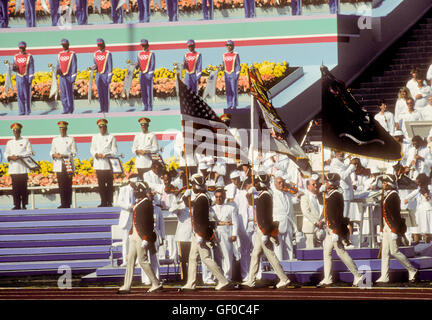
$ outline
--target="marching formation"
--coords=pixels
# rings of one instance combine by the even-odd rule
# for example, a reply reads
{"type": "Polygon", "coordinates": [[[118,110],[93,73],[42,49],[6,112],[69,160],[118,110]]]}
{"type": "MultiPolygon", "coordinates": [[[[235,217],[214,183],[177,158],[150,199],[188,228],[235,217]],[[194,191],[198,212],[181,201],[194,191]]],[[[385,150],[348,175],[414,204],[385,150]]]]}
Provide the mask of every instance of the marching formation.
{"type": "MultiPolygon", "coordinates": [[[[31,91],[34,74],[34,56],[27,51],[27,42],[21,41],[18,46],[20,52],[14,56],[14,61],[10,64],[6,59],[5,63],[10,65],[7,77],[10,79],[12,71],[16,72],[17,96],[19,111],[19,115],[29,115],[31,111],[31,91]]],[[[60,89],[60,95],[63,108],[63,114],[72,114],[74,110],[74,85],[77,75],[77,54],[69,48],[71,43],[66,39],[61,39],[61,45],[63,50],[59,52],[56,66],[48,65],[53,71],[54,79],[59,75],[60,89]]],[[[88,94],[91,100],[93,79],[96,72],[95,78],[100,107],[99,113],[109,113],[110,93],[109,89],[113,74],[112,53],[106,49],[105,41],[100,37],[97,41],[97,50],[94,54],[93,65],[88,68],[91,72],[88,94]]],[[[128,96],[135,68],[139,71],[139,79],[142,101],[145,111],[153,111],[153,79],[156,63],[156,54],[150,50],[148,39],[143,39],[139,42],[143,50],[138,52],[136,62],[126,61],[132,68],[125,81],[125,90],[128,96]]],[[[226,42],[227,52],[223,54],[219,70],[223,70],[225,75],[226,95],[228,108],[236,108],[238,104],[238,81],[241,69],[240,64],[240,55],[234,51],[234,43],[231,39],[226,42]]],[[[202,55],[195,50],[195,41],[191,39],[186,44],[189,51],[184,54],[183,62],[178,70],[180,74],[185,70],[184,82],[193,92],[197,93],[202,71],[202,55]]],[[[57,82],[52,84],[57,94],[57,82]]],[[[5,82],[7,88],[9,80],[5,82]]]]}

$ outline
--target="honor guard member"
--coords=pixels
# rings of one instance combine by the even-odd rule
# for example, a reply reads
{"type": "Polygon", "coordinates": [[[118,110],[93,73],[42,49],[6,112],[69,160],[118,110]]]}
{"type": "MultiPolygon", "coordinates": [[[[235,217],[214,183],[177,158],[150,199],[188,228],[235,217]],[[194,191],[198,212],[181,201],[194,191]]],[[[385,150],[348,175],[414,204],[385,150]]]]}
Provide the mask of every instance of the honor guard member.
{"type": "Polygon", "coordinates": [[[9,163],[9,171],[12,181],[12,192],[14,204],[13,210],[26,209],[26,205],[28,204],[28,195],[27,184],[29,169],[20,159],[24,157],[33,155],[32,147],[28,139],[21,137],[21,130],[23,126],[18,123],[13,123],[11,126],[14,135],[14,139],[9,140],[6,145],[4,155],[9,163]]]}
{"type": "Polygon", "coordinates": [[[25,17],[26,21],[26,26],[29,27],[36,27],[36,0],[24,0],[25,17]]]}
{"type": "Polygon", "coordinates": [[[73,137],[67,136],[68,122],[64,121],[59,121],[58,124],[60,132],[60,136],[54,137],[51,145],[50,156],[54,159],[53,170],[56,174],[58,182],[61,205],[57,208],[70,208],[72,201],[72,181],[74,170],[73,168],[74,164],[73,158],[77,155],[77,147],[73,137]]]}
{"type": "Polygon", "coordinates": [[[147,292],[153,292],[162,289],[162,285],[156,277],[150,265],[149,254],[154,254],[156,251],[155,247],[156,235],[154,228],[154,208],[151,199],[150,200],[147,194],[149,188],[145,182],[137,182],[135,189],[136,204],[133,209],[133,214],[132,227],[130,231],[128,260],[126,270],[123,286],[118,291],[119,294],[125,294],[130,293],[131,286],[134,273],[136,259],[138,258],[138,262],[142,269],[147,275],[151,283],[151,287],[147,292]]]}
{"type": "Polygon", "coordinates": [[[339,10],[339,1],[341,0],[329,0],[329,5],[330,13],[333,14],[338,14],[339,10]]]}
{"type": "Polygon", "coordinates": [[[226,197],[224,188],[217,188],[215,192],[215,205],[213,206],[213,210],[216,216],[216,234],[219,241],[218,245],[215,250],[215,259],[222,268],[225,277],[230,281],[232,281],[234,256],[234,244],[237,240],[238,232],[238,215],[237,206],[230,204],[225,204],[225,199],[226,197]]]}
{"type": "Polygon", "coordinates": [[[74,93],[73,89],[75,80],[77,75],[77,58],[75,52],[69,50],[69,41],[66,39],[62,39],[61,44],[64,50],[59,53],[58,56],[57,71],[59,75],[61,101],[63,106],[63,114],[72,114],[74,110],[74,93]]]}
{"type": "Polygon", "coordinates": [[[112,207],[113,197],[113,175],[108,158],[117,154],[117,145],[115,137],[107,132],[107,125],[108,121],[105,119],[98,119],[97,123],[100,133],[92,137],[90,152],[94,159],[93,168],[95,169],[98,182],[99,192],[101,199],[101,204],[97,207],[112,207]]]}
{"type": "Polygon", "coordinates": [[[144,107],[144,111],[152,111],[153,103],[153,77],[155,69],[155,53],[149,50],[149,44],[147,39],[142,39],[141,44],[143,51],[138,52],[138,63],[137,67],[140,71],[139,80],[141,90],[141,94],[144,107]]]}
{"type": "Polygon", "coordinates": [[[104,113],[109,111],[109,103],[110,95],[109,86],[111,82],[112,76],[112,57],[111,53],[107,50],[105,50],[105,43],[103,39],[99,38],[97,41],[98,50],[94,53],[94,64],[93,69],[97,69],[96,82],[100,106],[99,112],[104,113]]]}
{"type": "Polygon", "coordinates": [[[151,119],[143,117],[138,120],[141,126],[142,132],[136,135],[133,142],[132,151],[136,156],[135,166],[138,171],[138,176],[142,178],[145,172],[149,171],[152,165],[152,153],[158,152],[158,143],[155,134],[148,130],[151,119]]]}
{"type": "MultiPolygon", "coordinates": [[[[213,247],[214,233],[214,229],[210,222],[211,199],[206,195],[205,180],[201,174],[194,174],[191,179],[192,187],[195,194],[192,205],[192,218],[193,233],[189,258],[188,274],[187,283],[181,288],[184,290],[194,290],[196,287],[197,265],[198,257],[200,257],[203,264],[205,264],[218,281],[218,285],[214,289],[219,290],[226,289],[230,283],[223,274],[221,269],[211,257],[211,247],[213,247]]],[[[184,195],[186,197],[193,195],[190,189],[187,189],[184,195]]]]}
{"type": "Polygon", "coordinates": [[[59,25],[60,14],[59,11],[60,4],[60,0],[49,0],[49,5],[51,14],[52,26],[56,26],[59,25]]]}
{"type": "Polygon", "coordinates": [[[18,44],[20,52],[14,56],[13,72],[14,70],[17,75],[16,79],[17,91],[17,95],[19,111],[19,115],[29,115],[31,112],[31,86],[34,76],[34,60],[32,55],[26,52],[26,44],[23,40],[18,44]]]}
{"type": "Polygon", "coordinates": [[[118,6],[120,2],[120,0],[110,0],[111,4],[111,14],[112,22],[115,24],[119,24],[123,23],[123,5],[119,6],[121,7],[117,9],[118,6]]]}
{"type": "Polygon", "coordinates": [[[138,8],[138,12],[139,12],[138,16],[140,24],[141,23],[146,23],[150,22],[150,0],[137,0],[138,8]]]}
{"type": "Polygon", "coordinates": [[[213,0],[202,0],[202,5],[203,19],[206,20],[213,20],[213,9],[214,3],[213,5],[213,0]]]}
{"type": "Polygon", "coordinates": [[[301,15],[302,13],[302,0],[291,0],[291,11],[293,16],[296,15],[301,15]]]}
{"type": "Polygon", "coordinates": [[[338,256],[354,276],[353,286],[357,288],[364,278],[359,272],[355,264],[352,259],[346,251],[343,242],[346,242],[349,235],[349,233],[347,225],[349,220],[343,216],[344,206],[344,201],[342,193],[339,190],[340,176],[336,173],[327,173],[325,176],[325,184],[321,187],[320,191],[327,194],[325,201],[324,212],[324,217],[326,225],[326,236],[323,243],[324,275],[324,279],[316,287],[325,287],[333,285],[332,266],[332,252],[334,248],[338,256]]]}
{"type": "Polygon", "coordinates": [[[378,177],[378,185],[381,184],[384,191],[384,196],[382,210],[381,230],[382,234],[381,271],[381,275],[376,282],[378,284],[389,283],[389,264],[390,254],[399,261],[401,265],[405,267],[408,271],[409,277],[409,282],[413,283],[418,281],[418,270],[414,268],[404,254],[400,252],[397,242],[398,238],[404,236],[406,229],[406,225],[404,219],[401,218],[400,209],[401,202],[396,185],[396,177],[393,175],[382,175],[378,177]]]}
{"type": "Polygon", "coordinates": [[[78,25],[86,25],[88,21],[88,0],[76,0],[76,11],[75,13],[78,25]]]}
{"type": "Polygon", "coordinates": [[[248,197],[254,197],[254,202],[256,210],[256,221],[257,225],[252,253],[248,278],[242,285],[252,288],[256,286],[256,277],[258,273],[260,258],[261,254],[264,253],[280,280],[277,284],[275,288],[283,288],[289,285],[290,281],[284,271],[274,251],[274,245],[279,245],[278,240],[278,226],[273,220],[273,201],[271,192],[268,188],[269,178],[267,174],[260,174],[255,177],[255,186],[250,188],[248,191],[248,197]]]}
{"type": "Polygon", "coordinates": [[[226,42],[227,51],[223,55],[223,64],[225,79],[226,93],[227,103],[228,109],[234,108],[235,109],[238,105],[238,82],[241,69],[240,62],[240,57],[238,53],[234,52],[234,43],[231,39],[226,42]]]}
{"type": "Polygon", "coordinates": [[[170,22],[171,21],[178,21],[178,0],[167,0],[166,2],[167,14],[170,22]]]}
{"type": "Polygon", "coordinates": [[[184,68],[186,71],[184,81],[187,87],[195,93],[199,92],[198,91],[198,85],[201,77],[202,65],[202,60],[201,53],[195,51],[195,40],[187,40],[187,44],[189,51],[185,54],[184,59],[184,68]]]}
{"type": "Polygon", "coordinates": [[[8,8],[9,2],[9,0],[1,0],[0,3],[0,28],[8,28],[9,16],[8,8]]]}
{"type": "Polygon", "coordinates": [[[255,16],[255,0],[244,0],[245,18],[254,18],[255,16]]]}

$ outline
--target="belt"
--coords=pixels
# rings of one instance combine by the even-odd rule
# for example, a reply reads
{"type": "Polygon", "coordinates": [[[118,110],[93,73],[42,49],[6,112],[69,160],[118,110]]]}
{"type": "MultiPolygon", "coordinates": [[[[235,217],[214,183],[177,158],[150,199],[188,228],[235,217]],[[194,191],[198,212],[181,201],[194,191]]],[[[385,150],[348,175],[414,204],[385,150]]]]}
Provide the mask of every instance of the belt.
{"type": "Polygon", "coordinates": [[[220,221],[216,224],[219,226],[230,226],[232,225],[232,221],[220,221]]]}

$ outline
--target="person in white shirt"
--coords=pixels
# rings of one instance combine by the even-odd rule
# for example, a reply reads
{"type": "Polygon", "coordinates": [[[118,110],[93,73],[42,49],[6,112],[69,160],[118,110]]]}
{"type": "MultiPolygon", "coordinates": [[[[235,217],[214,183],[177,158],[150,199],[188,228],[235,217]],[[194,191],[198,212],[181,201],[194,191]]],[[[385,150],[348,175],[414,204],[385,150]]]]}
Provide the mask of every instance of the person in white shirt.
{"type": "Polygon", "coordinates": [[[275,253],[279,260],[292,260],[294,256],[293,253],[293,242],[295,233],[298,231],[295,219],[293,203],[299,203],[299,198],[297,197],[292,198],[291,195],[283,191],[284,181],[283,177],[277,176],[274,181],[274,188],[272,189],[273,195],[273,217],[274,221],[278,221],[279,234],[278,239],[279,244],[275,246],[275,253]]]}
{"type": "Polygon", "coordinates": [[[406,128],[406,122],[411,121],[418,121],[423,120],[421,113],[414,109],[415,104],[413,99],[408,97],[407,101],[408,111],[405,113],[401,114],[399,118],[394,120],[397,122],[397,123],[396,127],[401,130],[403,131],[405,136],[409,136],[406,128]]]}
{"type": "Polygon", "coordinates": [[[432,86],[432,64],[431,64],[428,69],[426,75],[426,80],[430,83],[428,84],[432,86]]]}
{"type": "Polygon", "coordinates": [[[402,166],[406,166],[407,164],[407,159],[408,151],[411,146],[411,143],[406,139],[405,138],[404,133],[400,130],[396,130],[394,133],[393,138],[401,144],[401,151],[403,155],[401,161],[400,159],[400,163],[402,166]]]}
{"type": "Polygon", "coordinates": [[[306,240],[306,248],[311,249],[315,247],[319,247],[325,236],[323,213],[323,207],[319,200],[320,195],[319,190],[319,176],[314,173],[306,182],[306,188],[305,195],[301,197],[300,205],[303,216],[302,232],[304,233],[306,240]]]}
{"type": "Polygon", "coordinates": [[[409,149],[407,159],[407,165],[411,170],[409,175],[411,179],[415,179],[419,174],[423,173],[429,176],[432,165],[432,155],[429,148],[427,146],[425,141],[419,136],[414,136],[412,140],[412,147],[409,149]]]}
{"type": "Polygon", "coordinates": [[[149,186],[152,191],[152,192],[162,194],[164,188],[164,184],[161,178],[162,170],[162,166],[159,161],[155,160],[154,159],[151,165],[151,170],[144,173],[143,179],[149,186]]]}
{"type": "Polygon", "coordinates": [[[237,239],[238,233],[238,215],[237,206],[230,204],[225,204],[225,192],[223,188],[218,188],[215,192],[215,204],[212,208],[216,217],[216,234],[219,241],[218,245],[215,249],[215,260],[222,269],[225,277],[231,282],[233,274],[234,250],[234,245],[237,239]]]}
{"type": "Polygon", "coordinates": [[[422,116],[422,120],[427,121],[431,121],[432,119],[432,95],[427,96],[428,104],[420,111],[422,116]]]}
{"type": "Polygon", "coordinates": [[[418,85],[417,81],[419,78],[419,71],[417,68],[413,68],[410,72],[410,73],[412,77],[407,83],[406,86],[409,90],[413,99],[415,96],[415,89],[418,85]]]}
{"type": "Polygon", "coordinates": [[[189,255],[193,233],[192,227],[190,210],[188,197],[183,197],[183,195],[179,195],[179,199],[173,202],[172,206],[170,207],[169,211],[175,214],[178,220],[174,239],[177,244],[178,258],[180,265],[180,270],[181,280],[186,280],[187,278],[188,265],[189,255]]]}
{"type": "Polygon", "coordinates": [[[391,112],[387,111],[387,106],[384,100],[381,100],[379,105],[380,111],[380,112],[375,115],[374,118],[388,133],[392,135],[394,133],[395,129],[395,122],[393,114],[391,112]]]}
{"type": "Polygon", "coordinates": [[[113,175],[108,158],[116,155],[118,149],[116,140],[114,136],[108,133],[107,128],[108,119],[100,119],[96,121],[100,131],[100,133],[93,136],[90,149],[90,153],[94,159],[93,167],[96,171],[97,178],[101,203],[98,207],[112,207],[113,197],[113,175]]]}
{"type": "Polygon", "coordinates": [[[54,137],[51,145],[50,154],[53,159],[53,170],[56,174],[58,182],[61,205],[57,208],[70,208],[72,201],[72,181],[74,170],[74,163],[73,159],[77,153],[77,147],[74,138],[67,135],[68,122],[64,121],[59,121],[58,124],[60,132],[60,136],[54,137]]]}
{"type": "Polygon", "coordinates": [[[423,79],[419,78],[418,80],[417,78],[417,86],[413,88],[413,97],[415,100],[415,108],[418,112],[419,111],[427,105],[427,97],[430,95],[431,91],[429,86],[425,84],[423,79]]]}
{"type": "Polygon", "coordinates": [[[127,259],[129,247],[129,232],[132,227],[132,210],[135,204],[134,188],[137,181],[137,174],[132,174],[129,178],[129,183],[119,188],[118,196],[115,202],[115,205],[121,208],[120,213],[119,219],[118,226],[121,230],[122,246],[122,263],[121,267],[125,267],[127,264],[127,259]]]}
{"type": "Polygon", "coordinates": [[[158,152],[158,144],[157,139],[154,133],[148,131],[150,120],[151,119],[143,117],[138,120],[141,126],[142,132],[136,135],[134,139],[132,147],[132,151],[136,156],[135,167],[137,168],[139,177],[143,177],[144,173],[150,170],[152,163],[152,153],[158,152]]]}
{"type": "Polygon", "coordinates": [[[9,171],[12,181],[12,192],[14,204],[13,210],[26,209],[26,205],[28,204],[28,191],[27,186],[28,174],[30,170],[24,163],[21,158],[33,155],[32,147],[28,139],[21,137],[21,130],[23,126],[19,123],[13,123],[11,126],[14,135],[14,139],[9,140],[6,145],[4,155],[9,163],[9,171]]]}
{"type": "Polygon", "coordinates": [[[407,112],[408,111],[408,107],[406,101],[408,98],[412,98],[411,94],[408,88],[404,87],[402,87],[399,91],[397,100],[395,106],[394,119],[399,119],[402,114],[407,112]]]}
{"type": "Polygon", "coordinates": [[[238,192],[241,188],[240,172],[236,170],[237,171],[232,171],[230,175],[231,183],[229,184],[225,187],[226,193],[226,201],[229,202],[233,202],[238,192]]]}

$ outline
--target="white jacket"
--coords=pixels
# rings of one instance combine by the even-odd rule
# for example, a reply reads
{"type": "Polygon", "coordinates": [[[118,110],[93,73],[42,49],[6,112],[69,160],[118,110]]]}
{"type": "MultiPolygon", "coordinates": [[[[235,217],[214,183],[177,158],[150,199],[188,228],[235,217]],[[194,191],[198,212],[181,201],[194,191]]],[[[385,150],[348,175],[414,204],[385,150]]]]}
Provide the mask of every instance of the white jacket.
{"type": "Polygon", "coordinates": [[[135,199],[133,189],[129,184],[124,186],[119,189],[119,193],[115,205],[121,208],[118,226],[123,229],[130,230],[132,226],[132,210],[134,206],[135,199]]]}
{"type": "MultiPolygon", "coordinates": [[[[15,139],[15,136],[13,139],[8,141],[6,145],[6,150],[5,148],[4,156],[6,159],[10,156],[19,156],[23,157],[28,156],[32,156],[33,154],[32,146],[27,138],[20,137],[19,139],[15,139]]],[[[15,161],[9,161],[9,174],[21,174],[30,172],[29,168],[22,162],[23,161],[19,159],[15,161]]]]}

